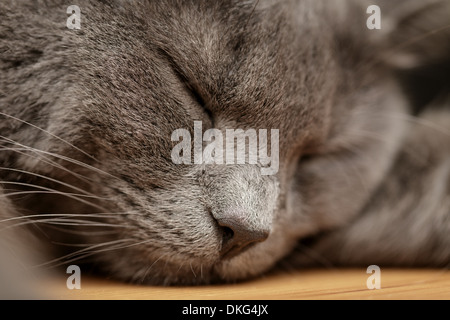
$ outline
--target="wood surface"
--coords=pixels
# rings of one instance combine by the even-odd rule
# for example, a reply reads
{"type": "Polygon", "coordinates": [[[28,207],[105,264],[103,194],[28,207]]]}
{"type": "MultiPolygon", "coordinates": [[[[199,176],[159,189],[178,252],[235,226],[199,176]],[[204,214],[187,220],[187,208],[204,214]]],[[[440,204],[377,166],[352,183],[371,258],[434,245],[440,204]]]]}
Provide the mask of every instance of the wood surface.
{"type": "Polygon", "coordinates": [[[114,300],[143,300],[267,300],[328,299],[428,299],[450,300],[450,270],[398,269],[381,269],[381,289],[368,290],[366,283],[371,274],[367,274],[365,269],[352,269],[334,270],[307,270],[290,273],[283,273],[271,274],[254,280],[233,284],[192,287],[165,287],[132,285],[110,280],[88,277],[82,277],[80,290],[69,290],[66,286],[66,278],[62,278],[47,287],[51,299],[114,300]]]}

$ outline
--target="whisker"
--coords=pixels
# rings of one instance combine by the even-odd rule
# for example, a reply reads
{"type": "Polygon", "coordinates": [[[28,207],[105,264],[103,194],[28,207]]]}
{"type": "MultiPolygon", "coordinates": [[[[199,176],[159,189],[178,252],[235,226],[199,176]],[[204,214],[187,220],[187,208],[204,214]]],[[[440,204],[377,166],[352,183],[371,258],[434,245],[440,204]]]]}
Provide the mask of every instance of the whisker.
{"type": "Polygon", "coordinates": [[[135,239],[120,239],[122,240],[117,240],[91,246],[92,247],[82,249],[76,252],[71,253],[53,260],[39,265],[33,266],[33,268],[39,268],[50,265],[53,263],[59,263],[50,267],[54,267],[53,268],[82,259],[86,257],[91,256],[98,253],[110,251],[123,249],[131,247],[137,246],[154,241],[151,239],[138,242],[127,245],[119,245],[115,247],[107,248],[89,252],[90,250],[107,246],[113,244],[119,244],[125,242],[135,241],[135,239]],[[84,255],[73,259],[72,260],[59,262],[64,259],[73,257],[79,254],[84,252],[88,252],[84,255]]]}
{"type": "Polygon", "coordinates": [[[114,236],[120,234],[122,231],[118,229],[105,231],[103,229],[102,231],[88,230],[82,231],[84,230],[76,230],[68,228],[57,227],[56,225],[46,225],[46,228],[58,231],[59,232],[64,233],[68,235],[87,236],[91,237],[94,236],[109,236],[113,235],[114,236]]]}
{"type": "Polygon", "coordinates": [[[83,197],[89,197],[85,195],[76,195],[62,192],[57,190],[41,186],[26,183],[10,181],[1,181],[0,179],[0,184],[24,186],[27,187],[34,188],[42,190],[51,192],[55,194],[67,197],[77,201],[88,205],[101,210],[102,211],[108,211],[107,209],[101,206],[85,200],[84,199],[80,199],[80,196],[83,197]]]}
{"type": "MultiPolygon", "coordinates": [[[[20,191],[16,192],[10,192],[3,195],[0,195],[0,198],[6,198],[14,196],[24,195],[39,194],[56,194],[60,195],[61,193],[62,192],[46,191],[20,191]]],[[[104,200],[102,198],[94,196],[86,195],[71,193],[64,193],[64,195],[69,195],[74,196],[88,198],[104,200]]],[[[3,191],[5,191],[4,188],[3,191]]]]}
{"type": "Polygon", "coordinates": [[[107,217],[114,217],[118,215],[131,215],[135,214],[138,215],[142,214],[142,213],[135,211],[131,211],[129,212],[122,212],[100,213],[95,213],[91,214],[91,213],[69,214],[48,214],[50,213],[44,214],[36,214],[24,216],[8,218],[9,219],[0,220],[0,223],[26,219],[37,218],[61,217],[86,217],[101,218],[106,216],[107,217]]]}
{"type": "Polygon", "coordinates": [[[80,152],[84,155],[95,161],[99,161],[91,155],[62,138],[55,135],[48,131],[33,124],[13,116],[12,116],[0,111],[0,115],[14,120],[20,122],[47,134],[52,137],[62,142],[80,152]]]}
{"type": "Polygon", "coordinates": [[[24,148],[27,150],[33,151],[51,156],[65,161],[76,165],[101,174],[120,180],[119,178],[98,168],[92,166],[85,163],[69,157],[50,152],[38,149],[24,145],[1,135],[0,134],[0,138],[4,139],[14,144],[24,148]]]}
{"type": "Polygon", "coordinates": [[[38,268],[50,265],[56,262],[62,262],[60,261],[67,258],[71,258],[77,255],[93,249],[104,247],[110,245],[119,244],[121,243],[133,241],[134,240],[129,238],[127,239],[122,239],[106,242],[99,244],[92,245],[88,247],[57,258],[38,265],[33,266],[33,268],[38,268]]]}
{"type": "Polygon", "coordinates": [[[164,257],[168,255],[168,253],[162,255],[157,259],[148,267],[143,276],[144,277],[142,277],[140,282],[143,283],[145,279],[146,278],[148,273],[156,263],[164,257]]]}
{"type": "Polygon", "coordinates": [[[91,246],[92,246],[92,244],[80,243],[66,243],[62,242],[52,241],[52,244],[62,246],[78,248],[85,248],[91,246]]]}
{"type": "Polygon", "coordinates": [[[254,15],[256,10],[256,8],[258,5],[260,1],[261,0],[256,0],[256,1],[253,7],[249,17],[246,22],[246,23],[243,28],[243,30],[247,29],[247,27],[250,21],[254,15]]]}
{"type": "Polygon", "coordinates": [[[0,167],[0,170],[15,172],[30,175],[50,181],[75,190],[80,192],[97,199],[104,200],[111,200],[109,201],[113,200],[109,198],[100,197],[70,184],[51,178],[46,176],[31,172],[23,170],[10,168],[2,167],[0,167]]]}
{"type": "Polygon", "coordinates": [[[176,273],[176,275],[178,275],[181,269],[184,265],[185,261],[182,261],[182,262],[179,267],[176,273]]]}
{"type": "Polygon", "coordinates": [[[38,154],[35,152],[31,151],[34,155],[21,151],[30,151],[30,150],[23,148],[0,148],[0,151],[11,151],[16,152],[24,156],[30,157],[30,158],[39,160],[39,161],[66,172],[75,177],[90,185],[94,185],[94,184],[91,179],[89,179],[86,177],[82,175],[72,171],[68,169],[54,161],[48,158],[38,154]]]}
{"type": "Polygon", "coordinates": [[[96,222],[88,220],[84,220],[66,219],[63,220],[59,218],[48,218],[50,219],[30,220],[26,221],[17,223],[13,225],[9,225],[1,229],[0,228],[0,232],[2,232],[9,229],[27,225],[44,224],[56,225],[65,226],[72,226],[95,227],[102,227],[125,228],[132,228],[131,226],[127,226],[111,224],[96,222]]]}
{"type": "Polygon", "coordinates": [[[193,274],[196,279],[197,276],[193,269],[192,262],[190,262],[190,267],[193,274]]]}

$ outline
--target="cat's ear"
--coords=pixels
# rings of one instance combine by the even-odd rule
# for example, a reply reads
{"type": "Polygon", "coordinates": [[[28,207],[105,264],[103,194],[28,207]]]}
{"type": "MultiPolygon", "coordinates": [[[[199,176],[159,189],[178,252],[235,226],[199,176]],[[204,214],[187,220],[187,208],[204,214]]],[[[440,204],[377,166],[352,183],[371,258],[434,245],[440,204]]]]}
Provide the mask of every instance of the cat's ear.
{"type": "Polygon", "coordinates": [[[449,59],[450,55],[450,0],[377,0],[372,2],[380,7],[381,15],[381,31],[384,50],[384,58],[391,65],[400,69],[412,69],[422,67],[449,59]]]}

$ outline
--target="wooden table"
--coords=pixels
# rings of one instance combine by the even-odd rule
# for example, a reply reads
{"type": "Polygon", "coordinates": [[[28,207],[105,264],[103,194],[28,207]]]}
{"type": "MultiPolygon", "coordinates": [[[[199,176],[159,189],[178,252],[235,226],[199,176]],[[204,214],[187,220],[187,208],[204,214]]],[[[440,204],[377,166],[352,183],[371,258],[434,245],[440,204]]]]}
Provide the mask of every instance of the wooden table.
{"type": "Polygon", "coordinates": [[[189,300],[260,300],[333,299],[450,299],[450,270],[440,270],[382,269],[380,278],[381,282],[381,289],[368,290],[366,282],[370,275],[366,273],[366,269],[354,269],[334,270],[307,270],[290,273],[283,273],[271,274],[255,280],[234,284],[193,287],[171,287],[137,286],[125,284],[119,282],[95,278],[82,278],[81,285],[81,290],[67,290],[65,279],[57,280],[49,292],[54,299],[110,299],[189,300]]]}

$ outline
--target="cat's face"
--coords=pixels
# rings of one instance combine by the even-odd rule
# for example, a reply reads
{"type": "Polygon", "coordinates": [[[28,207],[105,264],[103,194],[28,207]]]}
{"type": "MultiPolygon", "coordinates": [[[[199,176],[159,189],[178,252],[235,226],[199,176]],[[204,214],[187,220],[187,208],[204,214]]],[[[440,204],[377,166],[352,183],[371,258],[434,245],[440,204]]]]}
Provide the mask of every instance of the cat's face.
{"type": "Polygon", "coordinates": [[[290,251],[300,236],[345,221],[365,198],[380,177],[369,170],[382,171],[393,147],[355,133],[357,128],[386,137],[396,131],[385,118],[374,118],[368,111],[381,113],[392,99],[385,92],[381,96],[372,78],[354,69],[364,54],[357,47],[349,48],[349,55],[358,52],[354,57],[340,56],[336,49],[341,44],[333,38],[325,6],[312,1],[272,4],[261,3],[259,8],[237,4],[194,1],[190,3],[141,4],[141,11],[124,7],[118,16],[93,6],[84,7],[87,27],[78,35],[71,35],[82,44],[74,49],[71,94],[64,110],[55,112],[50,131],[89,153],[96,161],[59,140],[50,139],[45,148],[88,163],[92,169],[61,161],[65,166],[89,179],[87,183],[62,170],[49,170],[45,164],[33,164],[42,172],[79,186],[98,197],[107,198],[94,207],[78,201],[58,202],[54,206],[75,213],[99,213],[99,220],[108,224],[107,233],[85,228],[78,241],[92,245],[101,268],[123,279],[153,283],[205,283],[210,281],[242,279],[266,271],[290,251]],[[273,175],[262,175],[259,164],[229,165],[180,165],[173,162],[171,154],[176,143],[170,139],[175,129],[187,129],[194,136],[194,121],[202,121],[203,129],[256,129],[279,129],[279,171],[273,175]],[[364,156],[347,152],[352,145],[368,149],[364,156]],[[377,101],[377,109],[370,109],[368,101],[377,101]],[[119,27],[110,31],[111,20],[116,21],[119,27]],[[304,156],[313,156],[302,162],[304,156]]]}
{"type": "Polygon", "coordinates": [[[215,280],[230,280],[248,277],[268,269],[293,247],[299,229],[286,205],[291,178],[302,150],[325,138],[331,100],[322,93],[334,89],[325,71],[312,75],[311,65],[320,70],[334,67],[326,49],[327,43],[302,43],[301,38],[304,32],[285,8],[274,7],[266,12],[250,15],[250,6],[234,17],[226,6],[215,5],[207,6],[191,4],[178,8],[169,7],[175,17],[171,19],[151,14],[149,47],[136,49],[146,51],[137,53],[130,50],[117,56],[112,54],[105,63],[105,78],[94,84],[115,97],[110,101],[96,101],[85,110],[100,151],[99,160],[101,169],[119,178],[115,180],[100,176],[100,192],[113,199],[117,211],[136,213],[122,216],[113,222],[129,226],[121,231],[120,239],[131,239],[128,249],[105,253],[106,268],[125,278],[160,283],[199,283],[215,280]],[[172,163],[171,154],[176,142],[171,141],[172,132],[181,128],[189,130],[194,137],[194,121],[202,121],[204,131],[211,128],[219,129],[225,135],[227,129],[268,129],[270,151],[270,129],[279,129],[279,169],[276,175],[261,175],[261,165],[181,165],[172,163]]]}

